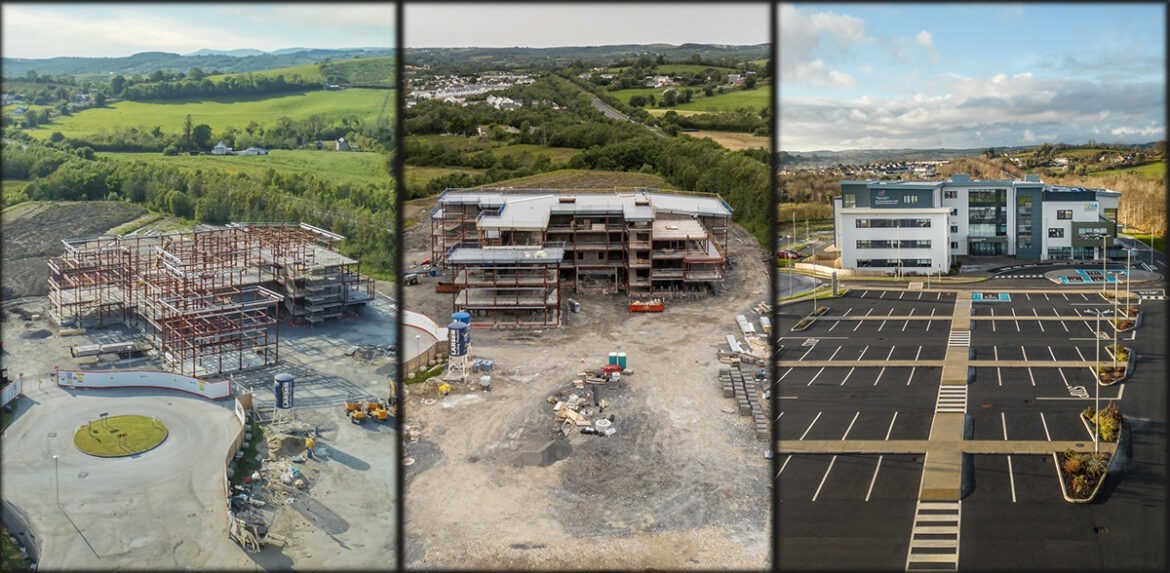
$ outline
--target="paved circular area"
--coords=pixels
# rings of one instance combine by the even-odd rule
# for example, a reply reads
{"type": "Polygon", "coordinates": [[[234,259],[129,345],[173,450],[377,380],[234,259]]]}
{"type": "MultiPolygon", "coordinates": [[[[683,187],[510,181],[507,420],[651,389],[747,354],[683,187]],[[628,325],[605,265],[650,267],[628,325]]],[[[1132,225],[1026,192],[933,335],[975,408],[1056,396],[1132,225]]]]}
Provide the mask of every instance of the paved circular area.
{"type": "Polygon", "coordinates": [[[226,537],[227,506],[225,499],[224,463],[239,426],[232,410],[233,401],[214,402],[169,391],[116,389],[67,392],[52,386],[26,386],[25,410],[4,433],[4,479],[0,487],[0,495],[17,508],[38,540],[41,558],[40,569],[209,568],[233,569],[254,567],[254,563],[226,537]],[[100,458],[81,453],[72,443],[73,433],[61,420],[97,420],[101,413],[131,412],[153,417],[170,429],[170,437],[152,450],[126,457],[100,458]]]}
{"type": "Polygon", "coordinates": [[[142,453],[158,447],[168,436],[168,431],[165,425],[151,417],[138,415],[121,415],[95,420],[81,426],[74,434],[74,445],[83,452],[95,456],[108,458],[129,456],[142,453]]]}

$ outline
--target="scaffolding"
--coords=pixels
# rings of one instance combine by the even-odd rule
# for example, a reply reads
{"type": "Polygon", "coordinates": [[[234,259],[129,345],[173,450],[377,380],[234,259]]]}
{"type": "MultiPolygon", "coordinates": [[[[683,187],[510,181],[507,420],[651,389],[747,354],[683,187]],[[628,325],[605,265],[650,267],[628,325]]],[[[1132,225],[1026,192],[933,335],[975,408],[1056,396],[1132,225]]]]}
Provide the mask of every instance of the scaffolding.
{"type": "Polygon", "coordinates": [[[334,252],[343,236],[305,224],[259,223],[234,223],[222,228],[206,228],[162,234],[117,236],[64,240],[64,254],[48,261],[50,314],[60,327],[80,328],[122,322],[138,326],[171,370],[190,376],[207,375],[275,364],[279,358],[279,321],[282,315],[296,324],[315,324],[352,313],[374,297],[374,281],[360,274],[360,263],[334,252]]]}
{"type": "Polygon", "coordinates": [[[558,269],[563,286],[579,293],[624,294],[631,296],[665,296],[707,290],[724,281],[727,243],[729,239],[731,210],[719,195],[681,192],[661,193],[640,189],[628,194],[596,190],[470,190],[450,189],[441,194],[432,212],[432,264],[450,267],[447,257],[456,245],[495,246],[535,246],[560,243],[564,254],[558,269]]]}
{"type": "Polygon", "coordinates": [[[453,307],[456,312],[467,311],[471,316],[471,327],[555,327],[561,325],[560,302],[561,286],[559,269],[564,249],[563,245],[553,245],[513,247],[480,247],[474,244],[461,244],[452,248],[446,258],[453,272],[456,291],[453,296],[453,307]]]}

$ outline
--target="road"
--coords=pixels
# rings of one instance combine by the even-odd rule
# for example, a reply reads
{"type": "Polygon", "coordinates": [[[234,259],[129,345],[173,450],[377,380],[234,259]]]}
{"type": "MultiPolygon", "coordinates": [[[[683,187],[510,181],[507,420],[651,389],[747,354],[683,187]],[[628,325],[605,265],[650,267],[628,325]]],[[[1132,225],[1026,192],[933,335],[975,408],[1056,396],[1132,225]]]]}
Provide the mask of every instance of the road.
{"type": "Polygon", "coordinates": [[[589,96],[594,107],[600,111],[608,117],[621,121],[625,121],[645,126],[651,133],[666,139],[666,135],[656,128],[642,124],[633,120],[607,104],[595,95],[582,88],[577,86],[582,92],[589,96]]]}

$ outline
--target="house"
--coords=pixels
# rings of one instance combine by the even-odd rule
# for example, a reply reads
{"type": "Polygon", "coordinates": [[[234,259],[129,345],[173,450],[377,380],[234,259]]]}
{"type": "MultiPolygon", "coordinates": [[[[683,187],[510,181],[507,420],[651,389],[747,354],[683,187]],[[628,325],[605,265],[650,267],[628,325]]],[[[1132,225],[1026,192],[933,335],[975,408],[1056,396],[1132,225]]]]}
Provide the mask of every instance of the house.
{"type": "Polygon", "coordinates": [[[334,91],[338,91],[342,89],[340,85],[336,84],[331,84],[327,83],[326,85],[325,83],[325,89],[328,90],[334,91]]]}
{"type": "Polygon", "coordinates": [[[23,106],[23,105],[18,107],[13,111],[13,115],[21,116],[25,114],[29,110],[29,106],[23,106]]]}
{"type": "Polygon", "coordinates": [[[244,155],[268,155],[268,150],[254,146],[251,146],[241,153],[244,155]]]}
{"type": "Polygon", "coordinates": [[[350,151],[351,149],[350,142],[346,141],[344,137],[342,137],[337,140],[336,145],[336,150],[341,151],[350,151]]]}
{"type": "Polygon", "coordinates": [[[742,74],[728,74],[727,78],[728,84],[735,86],[742,85],[744,81],[746,76],[742,74]]]}
{"type": "Polygon", "coordinates": [[[232,155],[232,147],[227,147],[222,140],[215,145],[211,151],[212,155],[232,155]]]}

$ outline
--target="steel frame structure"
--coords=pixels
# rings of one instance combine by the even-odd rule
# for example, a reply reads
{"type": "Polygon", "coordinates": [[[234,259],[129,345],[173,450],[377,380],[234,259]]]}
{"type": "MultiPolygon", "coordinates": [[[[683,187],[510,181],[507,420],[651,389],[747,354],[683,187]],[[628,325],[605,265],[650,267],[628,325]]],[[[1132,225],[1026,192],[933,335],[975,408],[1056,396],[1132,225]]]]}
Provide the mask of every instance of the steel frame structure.
{"type": "Polygon", "coordinates": [[[360,274],[360,263],[333,251],[344,237],[303,223],[234,223],[224,228],[207,228],[154,235],[109,236],[64,240],[64,254],[49,260],[50,315],[62,327],[127,322],[140,326],[169,368],[186,375],[212,374],[274,364],[279,358],[279,322],[283,300],[285,316],[311,324],[346,314],[374,298],[374,281],[360,274]]]}

